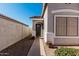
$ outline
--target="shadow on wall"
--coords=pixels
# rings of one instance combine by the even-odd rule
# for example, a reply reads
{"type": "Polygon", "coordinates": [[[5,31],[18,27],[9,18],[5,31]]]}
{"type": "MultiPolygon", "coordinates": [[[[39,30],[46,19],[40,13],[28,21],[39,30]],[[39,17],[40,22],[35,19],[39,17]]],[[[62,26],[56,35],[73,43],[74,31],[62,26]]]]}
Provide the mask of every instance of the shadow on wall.
{"type": "Polygon", "coordinates": [[[31,35],[23,39],[12,45],[5,49],[1,51],[0,52],[0,56],[27,56],[28,53],[34,41],[34,40],[31,35]]]}
{"type": "MultiPolygon", "coordinates": [[[[0,18],[1,22],[2,22],[4,23],[0,23],[0,29],[1,27],[0,32],[0,51],[8,47],[9,46],[10,46],[19,41],[27,37],[32,34],[32,31],[29,27],[17,22],[12,20],[8,20],[6,19],[0,18]]],[[[2,54],[2,53],[1,52],[1,54],[2,54]]],[[[5,54],[6,54],[6,53],[5,52],[5,54]]]]}

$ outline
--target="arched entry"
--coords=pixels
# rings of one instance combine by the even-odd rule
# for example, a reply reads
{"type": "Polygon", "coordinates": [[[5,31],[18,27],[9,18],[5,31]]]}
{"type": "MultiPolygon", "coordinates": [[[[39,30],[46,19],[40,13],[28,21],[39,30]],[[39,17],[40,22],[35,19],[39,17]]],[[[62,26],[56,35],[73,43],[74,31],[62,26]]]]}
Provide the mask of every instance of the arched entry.
{"type": "Polygon", "coordinates": [[[42,34],[43,24],[41,23],[37,23],[36,26],[36,35],[37,37],[42,36],[42,34]]]}

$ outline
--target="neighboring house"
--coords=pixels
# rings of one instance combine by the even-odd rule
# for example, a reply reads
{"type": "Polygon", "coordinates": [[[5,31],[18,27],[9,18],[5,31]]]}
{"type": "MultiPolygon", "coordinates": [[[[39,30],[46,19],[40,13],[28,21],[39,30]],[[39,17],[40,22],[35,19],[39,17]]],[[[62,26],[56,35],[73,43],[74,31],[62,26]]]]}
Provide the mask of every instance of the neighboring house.
{"type": "Polygon", "coordinates": [[[39,36],[40,35],[43,39],[44,37],[44,41],[47,43],[48,41],[48,43],[52,43],[52,45],[79,45],[79,4],[77,3],[47,3],[49,4],[45,3],[47,4],[43,4],[43,11],[41,16],[35,16],[31,17],[33,22],[33,27],[32,25],[33,29],[33,33],[32,33],[34,37],[38,36],[38,33],[36,32],[40,32],[39,36]]]}
{"type": "Polygon", "coordinates": [[[0,51],[15,43],[23,39],[31,34],[31,29],[28,27],[29,26],[20,22],[10,18],[1,14],[0,15],[0,51]]]}

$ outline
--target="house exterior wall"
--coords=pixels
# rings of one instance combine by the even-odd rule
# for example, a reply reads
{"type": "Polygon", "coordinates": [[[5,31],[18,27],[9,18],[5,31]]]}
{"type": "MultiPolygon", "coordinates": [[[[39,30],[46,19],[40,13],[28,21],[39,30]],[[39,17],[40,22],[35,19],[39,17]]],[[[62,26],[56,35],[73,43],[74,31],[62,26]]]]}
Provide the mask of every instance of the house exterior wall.
{"type": "Polygon", "coordinates": [[[79,14],[75,13],[71,13],[67,12],[69,13],[66,12],[61,13],[63,12],[60,13],[56,13],[52,14],[52,11],[63,9],[70,9],[79,10],[78,6],[79,8],[78,4],[79,6],[79,4],[75,3],[73,3],[69,5],[70,4],[60,3],[48,3],[48,32],[54,32],[54,26],[51,26],[55,24],[53,24],[54,22],[54,15],[58,14],[63,15],[67,15],[65,14],[70,15],[79,15],[79,14]]]}
{"type": "Polygon", "coordinates": [[[44,20],[44,41],[47,42],[47,38],[48,26],[48,6],[45,11],[44,18],[43,16],[44,20]]]}
{"type": "Polygon", "coordinates": [[[31,30],[28,26],[27,28],[26,26],[19,23],[12,21],[14,20],[9,20],[2,18],[0,18],[0,51],[15,43],[24,38],[30,35],[31,34],[31,30]]]}
{"type": "MultiPolygon", "coordinates": [[[[57,45],[55,44],[60,45],[74,45],[72,44],[77,45],[79,45],[79,39],[78,41],[79,37],[75,37],[73,39],[73,37],[71,38],[67,37],[69,38],[64,37],[66,38],[57,38],[59,37],[56,38],[54,31],[55,31],[54,28],[54,22],[55,24],[54,16],[57,15],[77,15],[78,17],[79,13],[69,12],[64,12],[52,13],[52,11],[63,9],[68,9],[79,10],[79,4],[75,3],[70,4],[60,3],[49,3],[48,6],[48,15],[47,26],[46,24],[47,28],[47,35],[46,33],[47,37],[47,41],[53,44],[53,45],[57,45]],[[66,43],[65,44],[65,42],[66,42],[66,43]]],[[[78,29],[79,31],[79,27],[78,25],[78,29]]],[[[79,21],[79,20],[78,19],[78,21],[79,21]]],[[[79,26],[79,23],[78,24],[79,26]]],[[[78,31],[78,33],[79,33],[79,32],[78,31]]]]}
{"type": "Polygon", "coordinates": [[[79,38],[55,38],[54,41],[54,45],[79,45],[79,38]]]}

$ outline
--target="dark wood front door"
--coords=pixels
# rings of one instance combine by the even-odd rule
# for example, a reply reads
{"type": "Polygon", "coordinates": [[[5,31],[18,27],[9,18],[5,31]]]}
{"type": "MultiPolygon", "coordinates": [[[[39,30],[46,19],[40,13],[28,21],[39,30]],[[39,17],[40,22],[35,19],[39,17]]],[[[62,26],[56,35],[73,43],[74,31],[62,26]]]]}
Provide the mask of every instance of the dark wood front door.
{"type": "Polygon", "coordinates": [[[36,24],[36,34],[37,38],[39,36],[41,36],[41,24],[36,24]]]}

